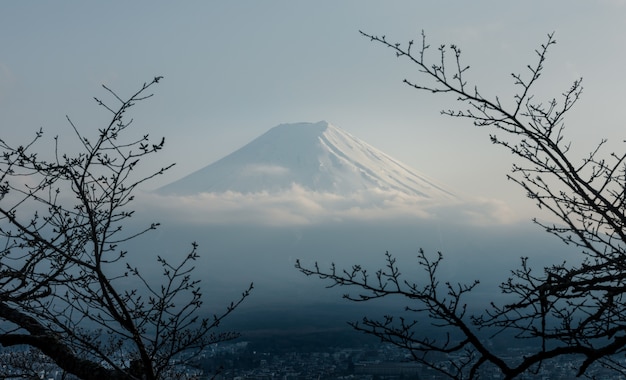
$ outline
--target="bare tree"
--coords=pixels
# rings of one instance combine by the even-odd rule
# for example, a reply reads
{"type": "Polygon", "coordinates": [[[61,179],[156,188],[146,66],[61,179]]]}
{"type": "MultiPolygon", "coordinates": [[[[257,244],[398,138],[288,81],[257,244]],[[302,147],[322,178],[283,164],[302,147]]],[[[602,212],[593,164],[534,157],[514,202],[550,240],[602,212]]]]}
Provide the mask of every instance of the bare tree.
{"type": "Polygon", "coordinates": [[[408,86],[434,94],[452,95],[461,105],[459,109],[443,110],[442,115],[471,120],[475,126],[492,128],[491,141],[505,148],[518,158],[508,178],[518,184],[540,209],[546,210],[558,221],[552,224],[534,220],[539,226],[582,253],[584,259],[558,263],[540,270],[533,269],[526,258],[522,258],[521,264],[499,288],[509,297],[504,304],[491,303],[481,315],[470,315],[467,309],[467,296],[479,283],[457,284],[438,280],[437,270],[443,256],[431,258],[421,251],[417,262],[425,272],[426,278],[412,281],[402,276],[395,258],[387,253],[387,266],[371,275],[359,265],[348,270],[307,268],[298,263],[297,268],[305,274],[330,280],[332,286],[355,286],[361,290],[355,294],[349,294],[345,297],[357,302],[383,297],[400,296],[411,301],[407,308],[415,318],[389,316],[381,320],[367,318],[352,326],[408,350],[414,359],[451,378],[477,378],[485,368],[496,369],[507,379],[539,371],[546,362],[567,356],[575,362],[577,376],[591,376],[601,367],[626,374],[626,367],[621,359],[626,347],[626,153],[605,153],[603,140],[586,156],[575,158],[565,137],[565,117],[580,97],[582,90],[581,80],[576,80],[560,97],[543,102],[533,96],[533,90],[543,72],[547,53],[556,42],[551,33],[536,52],[536,62],[527,66],[526,74],[511,74],[517,92],[508,107],[496,96],[485,96],[476,85],[466,82],[467,65],[461,60],[461,51],[457,45],[441,45],[431,61],[429,57],[430,48],[423,32],[420,41],[403,44],[388,41],[384,36],[375,36],[360,32],[366,37],[391,49],[397,57],[409,60],[428,84],[404,80],[408,86]],[[533,347],[533,351],[521,357],[509,358],[488,344],[488,339],[499,334],[509,334],[533,347]],[[425,336],[417,327],[419,316],[429,317],[433,325],[452,335],[442,339],[425,336]]]}
{"type": "Polygon", "coordinates": [[[248,295],[252,285],[221,313],[211,317],[202,317],[202,294],[199,281],[192,276],[198,254],[195,242],[179,262],[171,262],[160,256],[154,258],[162,270],[162,275],[156,279],[143,273],[127,260],[133,255],[150,256],[151,252],[127,252],[128,242],[158,227],[158,222],[133,232],[128,223],[134,212],[131,207],[136,187],[167,170],[171,165],[145,177],[137,172],[140,161],[163,148],[164,140],[152,144],[147,134],[135,140],[126,137],[133,122],[126,115],[131,107],[153,95],[147,91],[162,79],[157,76],[126,100],[105,86],[116,107],[96,98],[97,103],[113,116],[94,136],[86,135],[68,118],[78,143],[78,154],[60,153],[58,137],[48,160],[40,145],[43,135],[40,130],[27,145],[14,146],[1,139],[2,158],[0,162],[0,235],[4,241],[0,251],[0,344],[4,346],[26,345],[43,353],[65,371],[84,379],[166,379],[176,366],[192,359],[209,344],[229,340],[239,336],[234,332],[215,332],[218,326],[248,295]]]}

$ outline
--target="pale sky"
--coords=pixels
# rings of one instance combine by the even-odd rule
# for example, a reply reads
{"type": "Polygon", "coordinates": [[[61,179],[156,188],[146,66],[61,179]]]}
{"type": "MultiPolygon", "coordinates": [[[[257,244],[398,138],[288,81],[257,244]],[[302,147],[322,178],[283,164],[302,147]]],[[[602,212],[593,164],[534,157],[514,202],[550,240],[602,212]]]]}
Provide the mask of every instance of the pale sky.
{"type": "Polygon", "coordinates": [[[578,76],[585,77],[583,98],[567,120],[575,151],[586,152],[604,136],[614,141],[620,150],[626,135],[622,110],[626,101],[624,66],[626,59],[626,1],[615,0],[503,1],[324,1],[131,1],[3,2],[0,8],[0,110],[2,138],[19,144],[42,126],[49,136],[73,137],[64,116],[68,114],[81,129],[95,131],[107,117],[91,98],[107,96],[99,85],[104,83],[124,97],[158,74],[166,78],[155,90],[155,97],[137,107],[134,117],[139,132],[167,138],[166,150],[149,164],[155,167],[176,161],[176,168],[150,185],[154,188],[169,183],[223,157],[279,123],[326,120],[448,186],[475,197],[499,198],[520,209],[530,205],[522,191],[504,179],[510,168],[510,154],[488,142],[488,132],[439,115],[440,110],[454,105],[453,99],[419,92],[402,85],[402,78],[418,79],[417,69],[395,58],[391,51],[360,36],[358,29],[402,42],[417,38],[423,28],[433,47],[445,42],[460,45],[472,70],[469,79],[483,89],[482,93],[509,99],[514,93],[510,72],[523,72],[527,64],[535,62],[534,49],[546,40],[546,34],[555,31],[557,43],[550,52],[537,96],[547,99],[562,94],[578,76]]]}

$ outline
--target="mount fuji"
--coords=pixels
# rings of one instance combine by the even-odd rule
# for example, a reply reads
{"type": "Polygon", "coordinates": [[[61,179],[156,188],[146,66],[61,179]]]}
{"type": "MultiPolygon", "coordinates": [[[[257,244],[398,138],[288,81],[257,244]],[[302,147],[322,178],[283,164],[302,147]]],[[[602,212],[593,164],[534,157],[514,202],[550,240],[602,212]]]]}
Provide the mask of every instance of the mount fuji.
{"type": "Polygon", "coordinates": [[[314,123],[280,124],[238,150],[211,164],[179,180],[158,189],[158,193],[166,195],[190,195],[202,193],[213,193],[236,192],[245,194],[256,193],[279,193],[298,186],[309,191],[347,196],[359,192],[373,190],[389,191],[418,197],[425,200],[451,200],[457,197],[436,182],[332,124],[322,121],[314,123]]]}

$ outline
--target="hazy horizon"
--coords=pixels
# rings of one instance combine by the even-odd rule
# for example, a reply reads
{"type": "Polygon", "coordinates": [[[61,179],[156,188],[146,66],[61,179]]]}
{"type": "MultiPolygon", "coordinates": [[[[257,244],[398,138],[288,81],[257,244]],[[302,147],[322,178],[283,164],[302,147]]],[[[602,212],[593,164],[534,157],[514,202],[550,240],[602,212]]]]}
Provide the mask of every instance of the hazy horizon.
{"type": "MultiPolygon", "coordinates": [[[[363,1],[359,0],[302,2],[272,0],[260,2],[150,1],[121,2],[6,2],[0,15],[0,112],[3,124],[2,139],[15,146],[27,143],[41,127],[45,133],[36,149],[44,155],[53,155],[57,135],[60,151],[73,153],[80,147],[67,117],[89,138],[110,121],[110,113],[96,104],[94,96],[115,107],[117,100],[100,87],[104,84],[124,99],[157,75],[165,78],[151,90],[154,96],[135,105],[127,115],[134,120],[129,136],[149,135],[156,142],[165,137],[165,148],[133,173],[143,177],[175,161],[175,167],[141,186],[131,207],[137,211],[123,231],[138,231],[156,221],[162,226],[127,244],[129,262],[141,268],[151,281],[159,281],[158,255],[174,260],[188,253],[192,242],[198,242],[200,256],[193,276],[201,277],[207,313],[221,310],[253,282],[256,288],[240,309],[240,321],[263,312],[279,314],[324,305],[329,321],[350,320],[365,309],[340,299],[347,288],[326,289],[326,282],[304,276],[293,267],[297,259],[309,266],[318,261],[323,269],[334,262],[343,269],[359,263],[373,271],[384,266],[384,252],[391,251],[410,280],[424,281],[415,258],[420,247],[430,255],[444,253],[440,282],[482,282],[468,298],[472,310],[479,310],[502,297],[498,287],[526,256],[541,277],[544,265],[579,262],[582,252],[547,234],[529,219],[546,217],[520,187],[506,178],[515,159],[507,150],[489,142],[490,129],[474,127],[468,120],[443,117],[440,109],[455,109],[455,98],[417,91],[401,83],[419,78],[419,69],[359,34],[359,29],[401,43],[420,40],[423,29],[431,46],[427,59],[437,62],[439,44],[455,44],[462,49],[470,87],[478,86],[483,95],[511,104],[517,91],[511,73],[528,74],[527,65],[536,63],[536,50],[553,31],[558,42],[550,51],[533,100],[550,102],[583,76],[584,93],[566,120],[565,138],[571,141],[571,162],[580,164],[604,137],[608,139],[606,152],[623,150],[624,132],[621,110],[626,94],[616,80],[626,59],[622,36],[626,35],[626,0],[504,2],[489,0],[467,2],[363,1]],[[349,185],[363,186],[360,191],[341,193],[296,183],[277,192],[254,189],[221,188],[217,191],[192,191],[182,196],[154,191],[213,164],[279,124],[327,121],[381,152],[443,187],[459,198],[429,201],[423,189],[410,195],[387,184],[365,188],[362,184],[409,176],[398,168],[387,170],[386,176],[366,176],[352,169],[377,160],[353,159],[351,169],[333,167],[331,179],[351,178],[349,185]]],[[[254,166],[257,155],[250,155],[247,162],[256,172],[280,176],[294,169],[283,162],[254,166]]],[[[372,312],[380,314],[402,310],[403,301],[386,303],[389,309],[372,304],[372,312]]],[[[342,161],[324,150],[325,165],[342,161]]],[[[357,144],[335,144],[354,154],[357,144]]],[[[298,146],[294,150],[308,150],[320,153],[318,147],[298,146]]],[[[220,171],[230,175],[233,165],[220,171]]]]}
{"type": "Polygon", "coordinates": [[[49,143],[58,134],[63,147],[74,149],[73,133],[65,118],[68,114],[79,128],[90,131],[107,122],[108,114],[94,103],[93,96],[113,101],[99,85],[104,84],[124,97],[158,74],[165,77],[151,99],[138,105],[133,113],[137,133],[149,132],[154,139],[166,138],[165,150],[150,162],[150,169],[177,162],[173,170],[147,184],[146,190],[157,188],[218,160],[278,124],[324,120],[333,123],[434,179],[474,196],[500,200],[517,213],[524,214],[532,205],[523,192],[505,178],[511,167],[511,154],[490,144],[487,130],[472,127],[465,121],[442,117],[439,110],[454,107],[454,98],[418,92],[401,83],[404,78],[415,79],[418,69],[397,58],[385,48],[359,35],[359,29],[400,42],[418,40],[423,29],[432,45],[455,43],[462,49],[466,64],[471,66],[467,78],[485,93],[510,103],[515,91],[510,72],[526,72],[526,65],[535,62],[534,50],[546,41],[546,35],[554,31],[558,44],[551,49],[537,91],[537,100],[557,97],[582,75],[586,90],[567,122],[566,138],[573,140],[572,153],[581,159],[604,137],[617,145],[624,139],[618,111],[626,98],[614,81],[626,54],[621,48],[625,27],[626,2],[619,0],[504,3],[484,0],[470,3],[335,1],[298,2],[266,1],[257,3],[189,1],[183,4],[154,1],[87,3],[74,1],[59,3],[7,3],[0,15],[0,32],[4,54],[0,56],[0,112],[3,116],[3,139],[17,144],[26,142],[41,126],[49,143]]]}

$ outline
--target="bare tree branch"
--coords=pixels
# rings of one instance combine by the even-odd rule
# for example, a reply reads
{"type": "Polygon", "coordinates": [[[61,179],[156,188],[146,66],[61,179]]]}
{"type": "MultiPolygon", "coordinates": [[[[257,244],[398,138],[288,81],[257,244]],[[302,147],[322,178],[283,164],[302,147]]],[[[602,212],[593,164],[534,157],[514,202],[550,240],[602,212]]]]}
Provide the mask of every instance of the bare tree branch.
{"type": "Polygon", "coordinates": [[[172,367],[173,359],[190,360],[208,345],[238,337],[236,332],[216,332],[217,326],[251,293],[252,285],[221,313],[209,318],[200,317],[203,298],[199,280],[194,278],[194,261],[198,258],[197,245],[179,262],[171,262],[161,257],[154,258],[164,271],[160,279],[149,278],[126,262],[125,244],[160,225],[155,223],[135,231],[126,231],[125,226],[134,212],[131,208],[137,186],[168,170],[171,165],[143,177],[135,170],[140,161],[161,150],[165,139],[154,142],[146,135],[137,140],[126,140],[123,135],[133,122],[125,116],[136,103],[153,96],[148,91],[163,78],[157,76],[125,100],[104,85],[105,90],[119,104],[112,106],[96,98],[97,103],[112,114],[110,122],[93,137],[86,137],[68,116],[68,121],[83,150],[75,155],[61,153],[55,137],[54,159],[50,161],[41,158],[36,146],[44,134],[40,130],[27,145],[14,147],[0,139],[0,236],[5,240],[0,249],[0,319],[6,322],[0,333],[0,344],[5,346],[26,345],[39,350],[67,372],[85,379],[163,379],[172,367]],[[128,289],[128,281],[134,281],[140,288],[128,289]]]}
{"type": "Polygon", "coordinates": [[[379,337],[409,351],[414,359],[452,378],[479,378],[481,369],[488,365],[496,367],[505,378],[514,378],[525,373],[536,373],[546,361],[568,356],[580,358],[576,376],[586,375],[592,366],[603,366],[626,375],[625,367],[616,359],[625,352],[626,342],[626,255],[626,154],[604,153],[604,139],[588,155],[578,158],[572,155],[569,142],[565,140],[565,117],[582,95],[582,79],[576,80],[560,97],[544,102],[537,100],[532,90],[543,74],[548,52],[556,43],[552,33],[535,52],[535,63],[526,66],[525,74],[512,73],[513,85],[518,89],[511,107],[506,107],[497,96],[487,97],[465,79],[469,66],[462,62],[461,50],[455,45],[441,45],[432,60],[428,56],[430,46],[422,32],[421,44],[416,53],[413,40],[405,44],[389,42],[386,38],[360,32],[363,36],[392,50],[397,57],[410,60],[427,83],[404,80],[412,88],[434,94],[452,94],[461,108],[441,111],[444,115],[471,120],[475,126],[492,128],[491,141],[509,150],[518,160],[508,178],[517,183],[540,208],[551,213],[559,223],[534,222],[584,254],[582,262],[562,262],[534,272],[525,257],[500,288],[511,302],[504,304],[492,303],[483,314],[468,316],[462,298],[478,284],[440,284],[436,274],[441,258],[430,260],[421,251],[417,262],[426,272],[426,285],[418,285],[402,278],[394,258],[387,254],[387,266],[372,281],[361,266],[354,266],[351,271],[342,271],[333,266],[328,270],[303,268],[298,262],[297,268],[305,274],[329,280],[332,286],[354,286],[367,293],[347,296],[349,300],[364,301],[382,297],[399,296],[410,301],[407,311],[427,316],[435,327],[463,336],[462,341],[436,340],[420,335],[416,320],[387,316],[383,321],[367,319],[353,325],[357,329],[379,337]],[[507,359],[484,343],[484,333],[491,337],[505,333],[534,344],[535,351],[517,360],[507,359]],[[437,353],[450,354],[447,365],[443,366],[437,353]]]}

